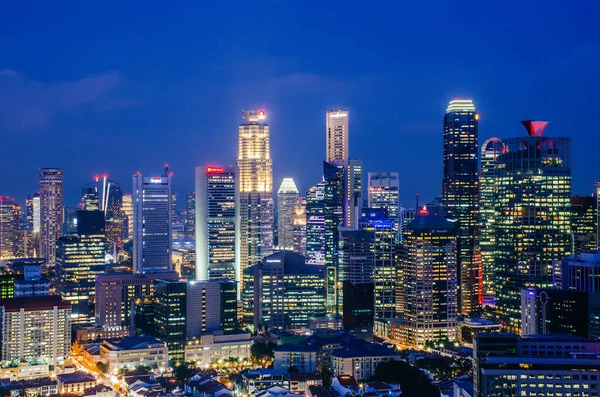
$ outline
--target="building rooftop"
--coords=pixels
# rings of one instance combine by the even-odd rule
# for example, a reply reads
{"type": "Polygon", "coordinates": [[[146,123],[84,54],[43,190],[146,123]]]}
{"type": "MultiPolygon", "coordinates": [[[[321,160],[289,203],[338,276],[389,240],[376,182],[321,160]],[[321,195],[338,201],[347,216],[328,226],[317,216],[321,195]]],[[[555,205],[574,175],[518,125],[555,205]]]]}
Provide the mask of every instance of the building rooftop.
{"type": "Polygon", "coordinates": [[[284,273],[289,274],[314,274],[323,273],[323,266],[307,264],[304,256],[291,251],[279,251],[281,252],[276,252],[264,258],[262,263],[254,266],[261,266],[266,267],[283,265],[284,273]]]}
{"type": "Polygon", "coordinates": [[[165,343],[153,337],[149,336],[136,336],[132,337],[129,337],[118,340],[109,340],[104,342],[103,345],[105,347],[109,350],[128,350],[145,349],[149,347],[149,345],[165,345],[165,343]]]}
{"type": "Polygon", "coordinates": [[[446,219],[441,208],[424,206],[418,209],[415,217],[406,227],[407,230],[422,231],[436,230],[437,231],[445,230],[449,232],[454,231],[454,224],[446,219]]]}
{"type": "Polygon", "coordinates": [[[331,353],[332,357],[342,358],[363,357],[386,357],[399,356],[399,353],[394,350],[379,344],[365,341],[361,339],[352,339],[344,344],[342,348],[331,353]]]}
{"type": "Polygon", "coordinates": [[[87,373],[82,371],[78,371],[71,373],[67,374],[63,374],[57,375],[57,379],[60,383],[67,384],[75,383],[90,382],[95,382],[96,380],[93,375],[87,373]]]}
{"type": "Polygon", "coordinates": [[[52,310],[55,306],[61,309],[71,309],[71,304],[67,301],[63,300],[59,295],[52,295],[48,296],[44,296],[22,297],[6,299],[0,299],[0,306],[4,306],[6,312],[17,312],[23,309],[26,311],[31,311],[52,310]]]}

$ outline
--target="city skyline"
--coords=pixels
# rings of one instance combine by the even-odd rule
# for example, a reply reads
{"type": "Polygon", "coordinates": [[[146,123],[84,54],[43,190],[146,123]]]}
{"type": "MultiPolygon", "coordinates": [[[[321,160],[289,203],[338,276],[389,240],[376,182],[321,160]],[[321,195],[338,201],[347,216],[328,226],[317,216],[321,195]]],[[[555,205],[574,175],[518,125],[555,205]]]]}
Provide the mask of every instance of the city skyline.
{"type": "Polygon", "coordinates": [[[285,13],[276,7],[255,7],[249,4],[228,11],[226,22],[221,4],[164,13],[153,7],[112,11],[110,7],[91,14],[84,3],[59,12],[44,4],[30,11],[13,4],[3,15],[7,20],[2,36],[4,61],[0,65],[0,125],[2,146],[29,149],[26,163],[21,149],[8,152],[5,162],[19,164],[18,171],[3,177],[4,194],[15,198],[22,204],[26,195],[37,191],[35,176],[38,168],[59,167],[65,171],[65,204],[75,206],[79,189],[96,174],[105,174],[126,188],[133,172],[152,173],[156,164],[168,163],[174,172],[174,189],[180,194],[193,190],[194,166],[235,164],[237,129],[241,109],[264,108],[273,128],[272,147],[275,185],[284,177],[293,177],[302,192],[319,181],[325,141],[323,111],[347,107],[352,114],[350,125],[351,156],[362,159],[367,172],[399,172],[403,189],[400,202],[413,205],[415,192],[428,199],[439,193],[442,117],[448,101],[457,97],[474,99],[480,114],[480,143],[490,137],[508,138],[520,133],[520,119],[550,120],[547,136],[573,136],[574,194],[590,194],[589,184],[598,178],[590,166],[597,137],[591,132],[599,102],[591,93],[598,91],[599,37],[593,31],[596,3],[565,9],[551,4],[544,8],[545,15],[532,25],[528,15],[538,15],[534,4],[519,4],[519,11],[493,4],[427,7],[415,3],[400,11],[399,5],[391,4],[389,12],[381,13],[379,7],[341,9],[329,4],[317,13],[301,7],[285,13]],[[445,38],[448,31],[469,39],[469,59],[464,62],[438,62],[447,45],[445,38]],[[340,31],[321,18],[329,12],[356,23],[359,28],[340,31]],[[250,20],[261,17],[276,22],[249,29],[250,20]],[[459,16],[474,22],[456,27],[452,20],[459,16]],[[301,17],[314,28],[307,31],[299,27],[301,17]],[[39,22],[51,16],[57,17],[51,27],[39,22]],[[172,29],[158,34],[153,27],[167,25],[172,29]],[[391,23],[390,16],[400,14],[400,23],[391,23]],[[417,23],[421,17],[428,18],[427,26],[417,23]],[[104,26],[105,18],[112,18],[111,26],[104,26]],[[373,150],[373,142],[386,142],[373,150]],[[214,41],[203,37],[223,37],[214,41]]]}

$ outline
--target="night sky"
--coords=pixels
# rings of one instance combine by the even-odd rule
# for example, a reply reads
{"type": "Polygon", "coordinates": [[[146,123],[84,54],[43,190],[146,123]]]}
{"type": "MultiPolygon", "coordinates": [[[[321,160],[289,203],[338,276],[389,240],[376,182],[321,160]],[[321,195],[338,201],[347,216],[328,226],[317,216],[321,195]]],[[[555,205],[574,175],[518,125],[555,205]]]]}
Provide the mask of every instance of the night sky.
{"type": "Polygon", "coordinates": [[[480,145],[488,136],[511,137],[526,134],[518,120],[534,119],[551,121],[544,135],[573,137],[573,193],[591,194],[590,182],[600,179],[598,165],[598,117],[600,110],[600,2],[591,0],[572,3],[553,1],[309,2],[200,1],[196,2],[50,2],[4,1],[0,7],[0,142],[3,168],[0,179],[0,194],[14,196],[23,203],[26,194],[38,191],[38,167],[59,167],[64,170],[65,205],[76,206],[82,185],[91,182],[94,174],[106,173],[129,193],[134,171],[157,175],[167,162],[174,173],[174,189],[181,194],[193,190],[194,166],[235,164],[241,109],[265,109],[271,131],[275,191],[284,176],[293,176],[302,192],[320,181],[325,150],[325,111],[334,107],[350,108],[350,156],[364,159],[365,171],[399,171],[402,204],[413,205],[416,191],[427,201],[440,193],[442,169],[442,119],[448,101],[454,98],[473,98],[480,113],[480,145]]]}

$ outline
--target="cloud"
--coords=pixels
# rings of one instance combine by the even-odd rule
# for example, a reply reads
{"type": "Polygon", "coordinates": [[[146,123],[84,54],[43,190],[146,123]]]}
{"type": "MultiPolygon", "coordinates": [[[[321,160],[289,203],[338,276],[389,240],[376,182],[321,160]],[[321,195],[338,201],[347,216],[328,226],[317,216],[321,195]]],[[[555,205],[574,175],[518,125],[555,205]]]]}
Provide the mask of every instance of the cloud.
{"type": "Polygon", "coordinates": [[[30,79],[13,70],[0,70],[0,128],[5,131],[40,129],[46,127],[59,114],[90,105],[98,105],[105,109],[112,109],[129,105],[128,101],[121,98],[110,99],[110,94],[123,84],[124,78],[119,72],[111,71],[74,80],[47,84],[30,79]]]}

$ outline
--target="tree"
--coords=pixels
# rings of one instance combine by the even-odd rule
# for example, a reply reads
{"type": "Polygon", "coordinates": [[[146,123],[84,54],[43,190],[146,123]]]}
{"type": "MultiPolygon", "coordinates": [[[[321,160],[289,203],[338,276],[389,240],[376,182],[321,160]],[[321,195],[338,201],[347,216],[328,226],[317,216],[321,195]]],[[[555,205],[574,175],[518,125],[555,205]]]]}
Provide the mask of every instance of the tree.
{"type": "Polygon", "coordinates": [[[259,364],[265,367],[274,360],[274,350],[277,344],[272,342],[255,342],[251,345],[251,358],[254,363],[259,364]]]}
{"type": "Polygon", "coordinates": [[[402,397],[440,397],[440,392],[435,386],[431,384],[431,380],[417,368],[403,361],[391,360],[390,361],[382,362],[376,367],[375,374],[370,380],[393,383],[400,383],[402,390],[402,397]]]}
{"type": "Polygon", "coordinates": [[[327,366],[324,365],[321,369],[320,373],[322,378],[323,386],[327,388],[331,386],[333,377],[333,373],[332,369],[327,366]]]}
{"type": "Polygon", "coordinates": [[[173,373],[176,380],[180,386],[183,386],[189,379],[192,375],[192,371],[187,365],[182,363],[174,368],[173,373]]]}
{"type": "Polygon", "coordinates": [[[108,372],[108,365],[103,362],[100,361],[96,363],[96,368],[100,373],[105,374],[108,372]]]}

